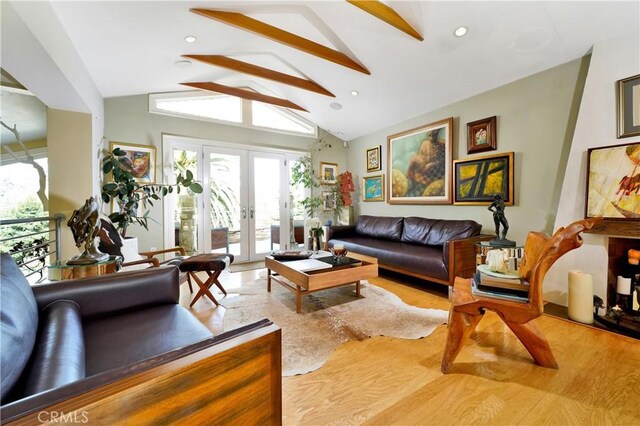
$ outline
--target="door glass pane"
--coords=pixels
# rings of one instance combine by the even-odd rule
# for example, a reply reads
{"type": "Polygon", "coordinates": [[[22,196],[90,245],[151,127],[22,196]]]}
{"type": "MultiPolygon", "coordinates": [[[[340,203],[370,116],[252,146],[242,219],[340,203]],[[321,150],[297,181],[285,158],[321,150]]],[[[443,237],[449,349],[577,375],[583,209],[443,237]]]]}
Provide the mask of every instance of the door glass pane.
{"type": "Polygon", "coordinates": [[[241,254],[240,209],[239,203],[241,179],[240,170],[240,156],[218,153],[211,153],[209,158],[210,166],[210,209],[211,231],[211,250],[215,253],[231,253],[237,256],[241,254]]]}
{"type": "MultiPolygon", "coordinates": [[[[175,235],[175,244],[184,247],[187,254],[193,254],[199,252],[198,235],[198,222],[197,195],[188,190],[181,188],[180,194],[176,194],[175,201],[174,229],[175,235]]],[[[187,170],[191,171],[197,177],[197,152],[195,151],[174,149],[173,153],[174,165],[174,171],[176,175],[179,173],[186,174],[187,170]]]]}
{"type": "Polygon", "coordinates": [[[265,253],[271,250],[280,248],[281,246],[279,235],[280,211],[280,160],[271,158],[254,158],[254,185],[255,229],[254,236],[256,253],[265,253]]]}
{"type": "MultiPolygon", "coordinates": [[[[289,195],[290,215],[289,219],[290,223],[290,247],[295,248],[304,248],[305,243],[304,226],[305,213],[302,201],[305,197],[305,188],[300,182],[296,186],[291,185],[289,195]]],[[[292,170],[294,165],[298,161],[290,161],[289,174],[289,182],[292,182],[292,170]]]]}

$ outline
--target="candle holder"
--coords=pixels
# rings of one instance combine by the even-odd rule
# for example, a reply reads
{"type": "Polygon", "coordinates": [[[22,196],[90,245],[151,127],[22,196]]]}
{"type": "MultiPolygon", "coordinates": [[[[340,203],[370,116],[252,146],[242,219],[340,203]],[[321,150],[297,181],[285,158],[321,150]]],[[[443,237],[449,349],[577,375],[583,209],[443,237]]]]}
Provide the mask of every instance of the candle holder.
{"type": "Polygon", "coordinates": [[[342,260],[346,255],[348,251],[347,250],[346,248],[338,248],[332,247],[328,250],[332,253],[334,260],[336,264],[340,264],[342,260]]]}

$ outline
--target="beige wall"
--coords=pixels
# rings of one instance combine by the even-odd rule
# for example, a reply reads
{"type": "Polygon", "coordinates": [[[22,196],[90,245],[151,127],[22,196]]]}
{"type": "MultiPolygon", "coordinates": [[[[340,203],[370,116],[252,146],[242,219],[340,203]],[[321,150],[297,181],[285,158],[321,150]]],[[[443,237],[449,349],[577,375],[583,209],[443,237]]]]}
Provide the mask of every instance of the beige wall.
{"type": "MultiPolygon", "coordinates": [[[[83,205],[86,199],[94,195],[93,178],[93,158],[94,152],[92,140],[92,114],[66,111],[48,108],[47,113],[47,131],[50,213],[62,212],[68,221],[74,211],[83,205]]],[[[66,225],[66,219],[62,229],[62,248],[61,259],[67,259],[79,253],[70,230],[66,225]]]]}
{"type": "MultiPolygon", "coordinates": [[[[162,178],[162,134],[169,134],[201,139],[209,141],[232,143],[249,146],[256,146],[304,151],[308,151],[316,147],[316,139],[242,127],[148,113],[148,96],[140,95],[105,99],[105,140],[103,148],[108,148],[109,141],[114,141],[156,146],[158,151],[156,169],[161,180],[162,178]]],[[[128,235],[139,237],[139,250],[147,250],[151,247],[165,247],[163,239],[163,218],[162,203],[158,203],[153,209],[150,216],[153,220],[149,222],[149,233],[137,225],[130,227],[128,235]]],[[[330,161],[338,163],[341,171],[346,163],[346,152],[340,140],[321,131],[320,138],[331,142],[332,148],[313,152],[314,163],[319,164],[320,161],[330,161]]]]}
{"type": "Polygon", "coordinates": [[[566,158],[570,145],[586,67],[580,59],[568,63],[464,100],[431,112],[425,113],[395,125],[349,142],[348,166],[353,172],[356,185],[357,214],[365,214],[393,216],[416,216],[447,219],[472,219],[482,224],[484,233],[493,234],[494,230],[492,215],[485,206],[419,205],[390,205],[385,202],[361,202],[361,179],[366,174],[365,163],[365,150],[382,144],[383,172],[388,179],[387,136],[449,117],[454,117],[453,159],[471,158],[475,155],[467,155],[467,130],[466,123],[497,115],[497,150],[476,155],[515,151],[515,205],[505,210],[510,226],[508,238],[523,243],[529,230],[550,232],[554,224],[559,194],[566,158]]]}

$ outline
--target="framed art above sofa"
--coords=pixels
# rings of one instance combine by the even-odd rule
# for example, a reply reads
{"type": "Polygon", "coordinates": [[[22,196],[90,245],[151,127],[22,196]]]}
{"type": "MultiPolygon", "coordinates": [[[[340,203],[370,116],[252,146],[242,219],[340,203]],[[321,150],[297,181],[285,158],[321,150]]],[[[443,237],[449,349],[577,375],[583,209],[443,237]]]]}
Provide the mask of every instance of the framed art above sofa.
{"type": "Polygon", "coordinates": [[[453,118],[452,117],[392,135],[388,137],[388,155],[387,168],[388,189],[387,198],[389,204],[451,204],[451,174],[452,156],[453,118]]]}
{"type": "Polygon", "coordinates": [[[490,205],[495,195],[500,194],[506,205],[514,205],[514,152],[507,152],[479,157],[472,157],[454,161],[455,186],[454,191],[454,204],[461,205],[490,205]]]}

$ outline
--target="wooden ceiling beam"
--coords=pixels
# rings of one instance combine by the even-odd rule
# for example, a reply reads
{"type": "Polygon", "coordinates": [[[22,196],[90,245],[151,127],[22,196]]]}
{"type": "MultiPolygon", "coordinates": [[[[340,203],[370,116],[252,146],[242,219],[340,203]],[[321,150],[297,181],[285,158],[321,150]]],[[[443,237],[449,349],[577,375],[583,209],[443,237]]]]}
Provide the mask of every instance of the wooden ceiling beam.
{"type": "Polygon", "coordinates": [[[312,41],[297,35],[239,13],[221,11],[206,9],[192,8],[190,11],[205,17],[251,32],[310,54],[368,75],[371,75],[368,70],[343,53],[312,41]]]}
{"type": "Polygon", "coordinates": [[[389,6],[377,0],[348,0],[346,1],[383,21],[393,26],[420,41],[423,41],[423,37],[408,23],[393,9],[389,6]]]}
{"type": "Polygon", "coordinates": [[[286,99],[279,98],[266,95],[255,92],[210,82],[195,82],[191,83],[181,83],[179,84],[206,91],[221,93],[241,98],[270,104],[286,108],[307,112],[307,110],[286,99]]]}
{"type": "Polygon", "coordinates": [[[263,78],[295,87],[331,97],[335,97],[335,95],[313,81],[293,76],[238,60],[220,55],[182,55],[183,57],[199,61],[208,64],[263,78]]]}

